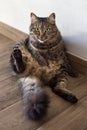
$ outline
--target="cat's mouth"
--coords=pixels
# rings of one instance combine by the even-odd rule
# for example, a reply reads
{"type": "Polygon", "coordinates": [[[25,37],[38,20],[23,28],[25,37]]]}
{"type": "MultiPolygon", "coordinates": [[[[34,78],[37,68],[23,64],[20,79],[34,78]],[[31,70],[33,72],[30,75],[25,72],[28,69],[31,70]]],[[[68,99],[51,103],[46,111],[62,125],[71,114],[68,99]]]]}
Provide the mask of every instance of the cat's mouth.
{"type": "Polygon", "coordinates": [[[44,43],[45,42],[39,39],[37,39],[40,43],[44,43]]]}

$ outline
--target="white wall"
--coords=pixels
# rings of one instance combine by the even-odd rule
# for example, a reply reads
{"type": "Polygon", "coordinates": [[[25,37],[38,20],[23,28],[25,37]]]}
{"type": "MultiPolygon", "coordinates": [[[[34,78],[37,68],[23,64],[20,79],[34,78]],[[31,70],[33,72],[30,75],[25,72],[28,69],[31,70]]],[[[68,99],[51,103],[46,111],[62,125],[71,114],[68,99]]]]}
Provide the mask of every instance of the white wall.
{"type": "Polygon", "coordinates": [[[86,60],[87,60],[87,0],[49,0],[11,0],[0,0],[0,21],[4,22],[21,30],[28,33],[28,29],[30,22],[30,12],[33,12],[40,16],[50,16],[48,15],[52,12],[55,12],[56,14],[57,25],[59,28],[65,41],[66,41],[66,45],[68,50],[69,51],[75,55],[76,55],[86,60]]]}

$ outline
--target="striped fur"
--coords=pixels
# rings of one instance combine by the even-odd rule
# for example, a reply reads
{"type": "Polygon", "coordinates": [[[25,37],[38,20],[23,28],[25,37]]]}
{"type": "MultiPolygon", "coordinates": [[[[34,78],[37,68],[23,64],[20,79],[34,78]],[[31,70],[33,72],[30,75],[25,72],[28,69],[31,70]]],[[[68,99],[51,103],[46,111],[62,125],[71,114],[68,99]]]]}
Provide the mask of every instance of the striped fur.
{"type": "Polygon", "coordinates": [[[30,33],[28,38],[21,42],[19,46],[15,49],[13,49],[13,51],[11,55],[11,64],[13,68],[14,71],[21,77],[21,76],[25,77],[26,76],[31,77],[33,76],[37,78],[45,85],[49,85],[54,93],[60,96],[64,99],[72,103],[76,103],[78,100],[76,96],[66,88],[68,82],[67,75],[74,76],[76,76],[69,62],[68,58],[66,54],[64,43],[62,39],[61,35],[56,25],[55,20],[55,15],[54,13],[50,15],[51,16],[45,18],[37,17],[35,14],[31,13],[31,18],[30,33]],[[21,53],[19,55],[20,58],[17,57],[17,53],[21,53]],[[21,67],[20,65],[21,62],[21,67]],[[17,71],[18,69],[18,73],[17,71]]]}

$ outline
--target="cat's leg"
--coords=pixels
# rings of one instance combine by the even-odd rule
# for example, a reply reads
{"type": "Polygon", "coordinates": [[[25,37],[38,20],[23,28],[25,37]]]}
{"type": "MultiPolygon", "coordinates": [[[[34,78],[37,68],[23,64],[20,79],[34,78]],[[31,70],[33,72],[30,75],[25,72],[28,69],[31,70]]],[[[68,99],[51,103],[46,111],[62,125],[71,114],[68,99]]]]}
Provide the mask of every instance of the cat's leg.
{"type": "Polygon", "coordinates": [[[13,71],[18,74],[24,72],[24,71],[26,67],[26,65],[24,61],[23,62],[23,58],[22,53],[20,47],[19,49],[20,44],[17,44],[13,49],[13,50],[11,54],[10,60],[13,71]]]}
{"type": "MultiPolygon", "coordinates": [[[[69,90],[67,88],[66,89],[68,80],[66,76],[67,75],[62,74],[57,77],[55,78],[58,80],[56,80],[56,84],[55,86],[52,86],[52,90],[53,92],[61,97],[66,100],[72,103],[76,103],[78,100],[76,96],[69,90]]],[[[54,82],[55,82],[55,81],[52,81],[53,80],[55,79],[53,79],[51,80],[50,85],[51,84],[54,82]]]]}

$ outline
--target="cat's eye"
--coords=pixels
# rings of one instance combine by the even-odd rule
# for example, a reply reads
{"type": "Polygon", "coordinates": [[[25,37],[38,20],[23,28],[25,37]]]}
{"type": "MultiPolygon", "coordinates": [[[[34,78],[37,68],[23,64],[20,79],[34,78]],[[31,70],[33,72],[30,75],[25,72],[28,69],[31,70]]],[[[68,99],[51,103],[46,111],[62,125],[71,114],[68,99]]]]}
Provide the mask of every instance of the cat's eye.
{"type": "Polygon", "coordinates": [[[35,33],[39,35],[39,33],[40,33],[38,28],[35,28],[35,33]]]}
{"type": "Polygon", "coordinates": [[[37,31],[39,31],[39,29],[37,28],[34,29],[37,31]]]}

